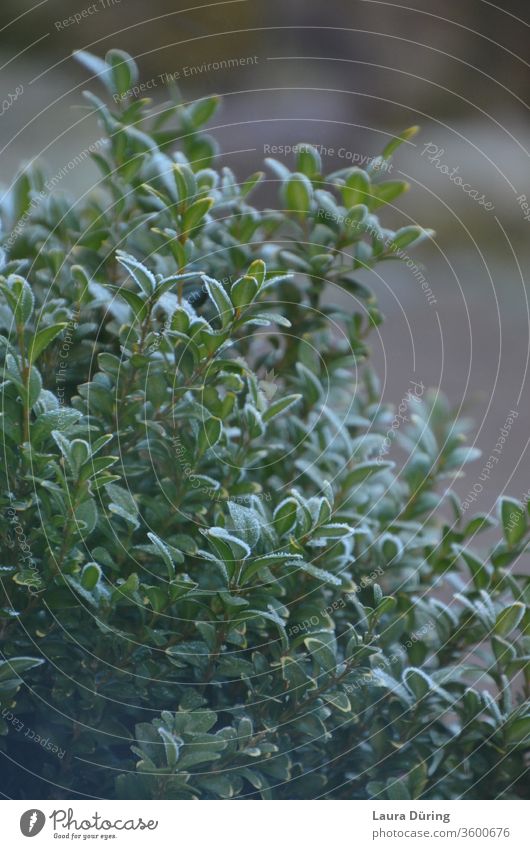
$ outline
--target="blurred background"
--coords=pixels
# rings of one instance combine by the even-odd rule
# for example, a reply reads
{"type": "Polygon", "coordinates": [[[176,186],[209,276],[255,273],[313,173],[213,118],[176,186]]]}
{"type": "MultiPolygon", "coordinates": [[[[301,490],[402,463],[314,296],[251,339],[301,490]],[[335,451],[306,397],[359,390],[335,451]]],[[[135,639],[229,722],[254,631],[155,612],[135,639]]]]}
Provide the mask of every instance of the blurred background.
{"type": "MultiPolygon", "coordinates": [[[[486,0],[409,0],[406,6],[392,0],[235,0],[194,5],[187,0],[2,0],[0,11],[0,58],[3,102],[0,108],[0,183],[5,190],[23,162],[42,157],[54,175],[99,136],[98,127],[80,97],[84,87],[98,87],[70,55],[80,47],[101,55],[112,46],[129,51],[140,65],[142,82],[156,81],[147,93],[156,101],[164,98],[160,75],[172,74],[187,101],[213,92],[226,96],[213,131],[223,150],[222,160],[242,176],[257,169],[271,148],[303,141],[322,146],[326,169],[361,163],[377,155],[391,135],[413,124],[421,124],[421,134],[400,149],[389,177],[411,181],[412,191],[388,217],[396,226],[416,222],[436,229],[435,240],[414,252],[415,267],[387,262],[383,275],[372,281],[387,319],[372,342],[385,399],[399,404],[413,380],[441,389],[455,406],[474,418],[473,438],[484,454],[458,486],[462,499],[477,481],[512,410],[516,414],[496,465],[475,503],[476,510],[490,510],[497,496],[506,491],[520,499],[530,486],[527,457],[530,406],[528,398],[529,316],[526,280],[530,250],[530,206],[524,211],[525,194],[530,198],[528,96],[530,73],[528,0],[504,0],[502,7],[486,0]],[[419,282],[422,273],[433,295],[428,299],[419,282]]],[[[88,160],[65,176],[60,187],[78,193],[90,187],[97,174],[88,160]]]]}

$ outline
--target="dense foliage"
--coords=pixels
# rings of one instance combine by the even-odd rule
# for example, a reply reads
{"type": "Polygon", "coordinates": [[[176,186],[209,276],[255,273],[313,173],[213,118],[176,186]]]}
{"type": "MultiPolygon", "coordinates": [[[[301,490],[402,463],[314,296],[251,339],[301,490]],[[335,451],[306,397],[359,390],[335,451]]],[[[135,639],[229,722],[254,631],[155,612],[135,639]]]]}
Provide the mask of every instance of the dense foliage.
{"type": "Polygon", "coordinates": [[[357,278],[381,262],[398,259],[432,233],[412,224],[393,231],[379,222],[408,185],[388,177],[388,162],[416,128],[392,140],[366,170],[350,167],[325,176],[318,151],[301,144],[294,171],[268,160],[268,190],[278,191],[278,209],[256,209],[247,200],[264,174],[239,181],[228,167],[216,168],[216,142],[202,130],[219,105],[213,96],[187,105],[176,97],[158,108],[127,94],[137,80],[137,68],[128,55],[112,50],[103,61],[83,52],[78,57],[106,88],[106,101],[86,95],[106,134],[92,155],[102,175],[95,191],[78,200],[61,195],[35,166],[19,177],[4,204],[0,277],[2,469],[1,506],[2,652],[0,687],[4,794],[18,797],[235,798],[516,798],[523,795],[525,749],[528,745],[528,581],[519,562],[530,537],[526,505],[504,498],[498,506],[503,538],[488,556],[477,551],[475,537],[494,522],[484,515],[471,519],[451,490],[451,482],[474,454],[464,447],[464,423],[454,421],[448,403],[413,380],[399,411],[381,404],[378,381],[367,363],[367,334],[382,321],[373,293],[357,278]]]}

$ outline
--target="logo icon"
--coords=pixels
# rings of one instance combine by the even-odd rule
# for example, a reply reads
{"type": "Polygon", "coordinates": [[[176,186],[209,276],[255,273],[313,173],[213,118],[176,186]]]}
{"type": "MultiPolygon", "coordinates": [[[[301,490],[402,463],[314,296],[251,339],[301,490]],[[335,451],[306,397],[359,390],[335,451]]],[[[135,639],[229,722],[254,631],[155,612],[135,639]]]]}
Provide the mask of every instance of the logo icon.
{"type": "Polygon", "coordinates": [[[23,835],[27,837],[33,837],[40,833],[44,826],[46,821],[46,817],[44,813],[37,809],[31,809],[22,814],[20,821],[20,829],[23,835]]]}

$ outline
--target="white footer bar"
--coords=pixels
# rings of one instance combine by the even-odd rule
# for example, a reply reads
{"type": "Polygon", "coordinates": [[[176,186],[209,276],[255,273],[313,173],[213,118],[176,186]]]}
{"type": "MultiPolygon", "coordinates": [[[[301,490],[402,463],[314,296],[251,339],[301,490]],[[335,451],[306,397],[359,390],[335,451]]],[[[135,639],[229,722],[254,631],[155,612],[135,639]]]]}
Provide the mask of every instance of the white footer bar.
{"type": "Polygon", "coordinates": [[[501,849],[526,849],[530,844],[527,803],[511,801],[462,801],[404,802],[338,801],[319,804],[313,801],[246,801],[238,802],[140,801],[2,801],[0,811],[2,823],[1,842],[7,848],[31,845],[35,847],[89,845],[164,849],[181,845],[195,849],[283,849],[321,849],[335,846],[347,849],[418,847],[425,849],[463,847],[495,847],[501,849]],[[28,845],[28,839],[33,837],[36,843],[28,845]]]}

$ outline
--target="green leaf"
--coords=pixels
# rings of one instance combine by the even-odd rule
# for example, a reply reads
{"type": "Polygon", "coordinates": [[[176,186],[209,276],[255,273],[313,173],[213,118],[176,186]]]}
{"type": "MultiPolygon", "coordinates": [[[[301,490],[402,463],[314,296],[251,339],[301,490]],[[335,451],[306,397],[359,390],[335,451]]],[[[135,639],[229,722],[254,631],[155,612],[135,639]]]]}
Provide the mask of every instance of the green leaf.
{"type": "Polygon", "coordinates": [[[287,651],[289,646],[289,642],[285,628],[285,624],[281,618],[273,608],[269,605],[269,610],[265,611],[256,609],[246,610],[237,616],[237,623],[247,622],[251,622],[257,618],[262,618],[273,623],[278,630],[283,651],[287,651]]]}
{"type": "Polygon", "coordinates": [[[197,192],[197,183],[192,170],[188,165],[182,163],[178,163],[173,166],[173,175],[178,197],[181,203],[187,201],[189,197],[194,197],[197,192]]]}
{"type": "Polygon", "coordinates": [[[71,442],[59,431],[52,430],[51,435],[59,448],[64,458],[67,462],[72,472],[76,469],[73,460],[71,452],[71,442]]]}
{"type": "Polygon", "coordinates": [[[195,228],[201,224],[214,203],[214,199],[210,197],[197,199],[186,211],[183,216],[182,225],[183,233],[189,236],[195,228]]]}
{"type": "Polygon", "coordinates": [[[19,677],[23,673],[44,663],[44,659],[40,658],[26,657],[15,657],[0,661],[0,682],[19,677]]]}
{"type": "Polygon", "coordinates": [[[390,203],[406,192],[410,190],[410,184],[404,181],[386,181],[372,187],[372,197],[370,203],[370,208],[374,210],[385,204],[390,203]]]}
{"type": "Polygon", "coordinates": [[[347,694],[340,691],[336,692],[323,693],[323,699],[330,704],[342,712],[346,713],[350,713],[352,709],[350,701],[347,694]]]}
{"type": "Polygon", "coordinates": [[[406,129],[387,144],[383,150],[382,157],[387,160],[392,156],[396,149],[404,143],[404,142],[409,141],[416,136],[419,131],[419,126],[415,125],[406,129]]]}
{"type": "Polygon", "coordinates": [[[477,589],[486,589],[490,583],[491,575],[491,567],[487,564],[482,562],[482,560],[473,553],[462,546],[454,545],[453,549],[462,559],[468,567],[471,573],[475,585],[477,589]]]}
{"type": "Polygon", "coordinates": [[[387,780],[386,791],[386,795],[388,799],[403,800],[408,800],[411,798],[409,790],[405,782],[402,780],[395,778],[391,778],[387,780]]]}
{"type": "Polygon", "coordinates": [[[319,175],[322,169],[322,163],[320,155],[316,148],[309,144],[302,144],[298,146],[297,163],[298,171],[304,174],[311,179],[319,175]]]}
{"type": "Polygon", "coordinates": [[[181,739],[172,734],[162,727],[158,727],[158,732],[163,741],[167,765],[170,769],[174,769],[178,762],[180,748],[183,743],[181,739]]]}
{"type": "Polygon", "coordinates": [[[38,370],[33,366],[30,367],[29,380],[27,386],[27,406],[31,409],[39,399],[42,388],[42,379],[38,370]]]}
{"type": "Polygon", "coordinates": [[[341,190],[343,197],[345,206],[350,209],[360,204],[368,205],[371,187],[370,177],[364,171],[358,168],[352,168],[341,190]]]}
{"type": "Polygon", "coordinates": [[[98,512],[93,498],[88,498],[75,509],[74,516],[78,532],[85,539],[94,529],[96,525],[98,517],[98,512]]]}
{"type": "Polygon", "coordinates": [[[74,50],[73,57],[88,69],[94,75],[98,77],[105,86],[109,93],[113,93],[113,83],[111,75],[111,70],[109,66],[104,60],[89,52],[84,50],[74,50]]]}
{"type": "Polygon", "coordinates": [[[39,415],[36,420],[32,423],[31,434],[31,439],[34,444],[38,444],[44,437],[48,437],[54,429],[62,428],[58,432],[66,430],[77,422],[81,417],[81,412],[67,407],[61,407],[57,409],[49,410],[39,415]]]}
{"type": "Polygon", "coordinates": [[[378,601],[375,613],[378,618],[384,615],[392,612],[396,607],[397,603],[397,599],[391,596],[384,596],[378,601]]]}
{"type": "Polygon", "coordinates": [[[33,312],[35,300],[32,290],[28,282],[24,278],[19,275],[9,275],[7,282],[7,287],[6,295],[10,295],[9,302],[13,312],[17,324],[24,325],[29,321],[33,312]]]}
{"type": "Polygon", "coordinates": [[[254,299],[259,290],[259,286],[257,280],[254,278],[249,276],[245,276],[238,279],[232,286],[230,292],[230,297],[233,305],[236,309],[240,309],[249,305],[254,299]]]}
{"type": "Polygon", "coordinates": [[[288,211],[297,213],[303,217],[310,211],[313,194],[312,184],[305,174],[297,172],[290,175],[287,179],[284,185],[284,195],[286,207],[288,211]]]}
{"type": "Polygon", "coordinates": [[[516,658],[517,654],[515,647],[501,637],[492,634],[491,641],[496,660],[504,665],[516,658]]]}
{"type": "Polygon", "coordinates": [[[507,724],[505,732],[505,738],[508,744],[527,746],[530,742],[530,714],[513,720],[507,724]]]}
{"type": "Polygon", "coordinates": [[[403,673],[403,681],[407,686],[417,700],[419,700],[426,696],[431,690],[435,689],[435,684],[429,676],[421,670],[413,667],[408,667],[403,673]]]}
{"type": "Polygon", "coordinates": [[[221,527],[214,527],[203,531],[204,535],[208,538],[212,546],[222,560],[228,563],[245,559],[251,554],[251,550],[247,543],[231,534],[221,527]]]}
{"type": "Polygon", "coordinates": [[[296,524],[297,518],[298,505],[295,499],[290,497],[285,499],[275,508],[273,516],[273,522],[278,534],[281,536],[292,530],[296,524]]]}
{"type": "Polygon", "coordinates": [[[38,357],[60,333],[64,328],[68,326],[67,322],[63,322],[51,325],[37,332],[33,337],[29,350],[28,357],[30,363],[33,363],[38,357]]]}
{"type": "MultiPolygon", "coordinates": [[[[162,541],[157,535],[152,532],[148,532],[147,536],[155,547],[160,555],[167,569],[168,575],[171,580],[175,574],[175,557],[171,548],[162,541]]],[[[180,561],[180,557],[176,559],[180,561]]]]}
{"type": "Polygon", "coordinates": [[[207,123],[217,110],[220,104],[220,98],[216,96],[210,96],[208,97],[202,98],[194,102],[187,107],[187,115],[188,115],[195,127],[200,127],[207,123]]]}
{"type": "Polygon", "coordinates": [[[400,559],[403,553],[403,545],[398,537],[388,532],[381,535],[379,539],[379,545],[386,564],[390,564],[400,559]]]}
{"type": "Polygon", "coordinates": [[[243,506],[233,501],[229,501],[227,506],[232,522],[235,534],[253,549],[256,546],[260,538],[261,528],[260,530],[261,519],[260,515],[252,508],[243,506]]]}
{"type": "Polygon", "coordinates": [[[140,295],[127,289],[123,286],[119,287],[109,286],[116,293],[125,300],[127,304],[131,307],[135,319],[139,322],[143,321],[146,317],[148,312],[148,301],[140,296],[140,295]]]}
{"type": "Polygon", "coordinates": [[[231,302],[222,284],[210,277],[203,275],[202,280],[206,288],[210,298],[216,307],[221,321],[222,327],[226,327],[234,319],[234,310],[231,302]]]}
{"type": "Polygon", "coordinates": [[[198,436],[197,445],[199,456],[201,456],[208,450],[214,447],[220,440],[222,433],[222,422],[220,418],[214,417],[212,416],[201,423],[198,436]]]}
{"type": "Polygon", "coordinates": [[[304,639],[304,643],[314,660],[323,671],[328,672],[335,670],[337,664],[335,639],[333,635],[327,635],[322,638],[317,637],[313,635],[304,639]]]}
{"type": "Polygon", "coordinates": [[[341,538],[349,536],[353,533],[353,529],[346,523],[328,523],[326,524],[322,524],[315,528],[315,536],[326,539],[333,538],[341,538]]]}
{"type": "Polygon", "coordinates": [[[362,235],[363,230],[358,226],[364,222],[368,214],[368,208],[365,204],[359,203],[350,209],[344,219],[345,230],[362,235]]]}
{"type": "Polygon", "coordinates": [[[263,179],[265,175],[264,172],[258,171],[253,174],[244,181],[240,188],[241,197],[246,198],[253,190],[263,179]]]}
{"type": "Polygon", "coordinates": [[[511,547],[517,545],[525,535],[527,528],[527,516],[524,508],[517,500],[510,498],[504,497],[500,499],[500,515],[504,534],[507,544],[511,547]]]}
{"type": "Polygon", "coordinates": [[[186,272],[188,273],[175,274],[165,278],[157,284],[155,294],[157,298],[161,297],[165,292],[169,291],[177,284],[181,281],[196,278],[198,277],[198,273],[194,272],[186,272]]]}
{"type": "Polygon", "coordinates": [[[387,469],[393,468],[394,463],[390,461],[385,461],[383,462],[366,462],[358,464],[354,469],[345,476],[343,483],[344,488],[348,490],[352,487],[364,481],[368,478],[387,469]]]}
{"type": "Polygon", "coordinates": [[[109,506],[110,511],[124,519],[135,528],[139,527],[138,514],[138,508],[134,499],[130,493],[115,484],[111,483],[104,488],[111,499],[109,506]]]}
{"type": "Polygon", "coordinates": [[[113,49],[107,52],[105,59],[107,64],[110,68],[110,78],[114,93],[120,96],[127,95],[138,80],[139,75],[137,65],[130,55],[123,51],[117,49],[113,49]]]}
{"type": "Polygon", "coordinates": [[[242,586],[249,582],[263,567],[269,569],[277,566],[281,566],[287,563],[292,566],[299,566],[298,560],[302,561],[301,555],[294,555],[288,552],[278,552],[257,557],[246,563],[242,574],[241,583],[242,586]]]}
{"type": "Polygon", "coordinates": [[[522,620],[525,613],[525,605],[521,602],[515,602],[500,612],[495,620],[494,633],[502,637],[506,636],[518,627],[522,620]]]}
{"type": "Polygon", "coordinates": [[[422,227],[411,225],[400,228],[395,234],[390,243],[390,250],[397,252],[420,240],[424,235],[429,233],[431,231],[425,231],[422,227]]]}
{"type": "Polygon", "coordinates": [[[261,288],[265,282],[266,272],[266,266],[263,260],[257,259],[252,262],[249,267],[247,272],[247,276],[254,278],[258,282],[258,286],[261,288]]]}
{"type": "Polygon", "coordinates": [[[117,590],[118,595],[127,594],[132,594],[138,591],[140,584],[139,579],[137,573],[133,572],[128,577],[124,582],[118,585],[117,590]]]}
{"type": "Polygon", "coordinates": [[[81,575],[80,581],[83,588],[90,591],[94,589],[100,581],[102,574],[101,568],[97,563],[93,562],[84,565],[81,575]]]}
{"type": "Polygon", "coordinates": [[[139,261],[132,256],[122,251],[116,251],[116,257],[119,263],[126,268],[129,274],[141,289],[145,295],[149,296],[153,294],[156,286],[156,281],[154,275],[139,261]]]}
{"type": "Polygon", "coordinates": [[[303,396],[299,394],[292,394],[294,395],[289,395],[271,404],[266,411],[261,415],[264,422],[269,422],[298,402],[303,396]]]}
{"type": "Polygon", "coordinates": [[[298,569],[307,574],[308,574],[322,583],[337,587],[342,585],[342,580],[328,571],[309,563],[298,563],[297,561],[293,561],[293,565],[298,569]]]}

